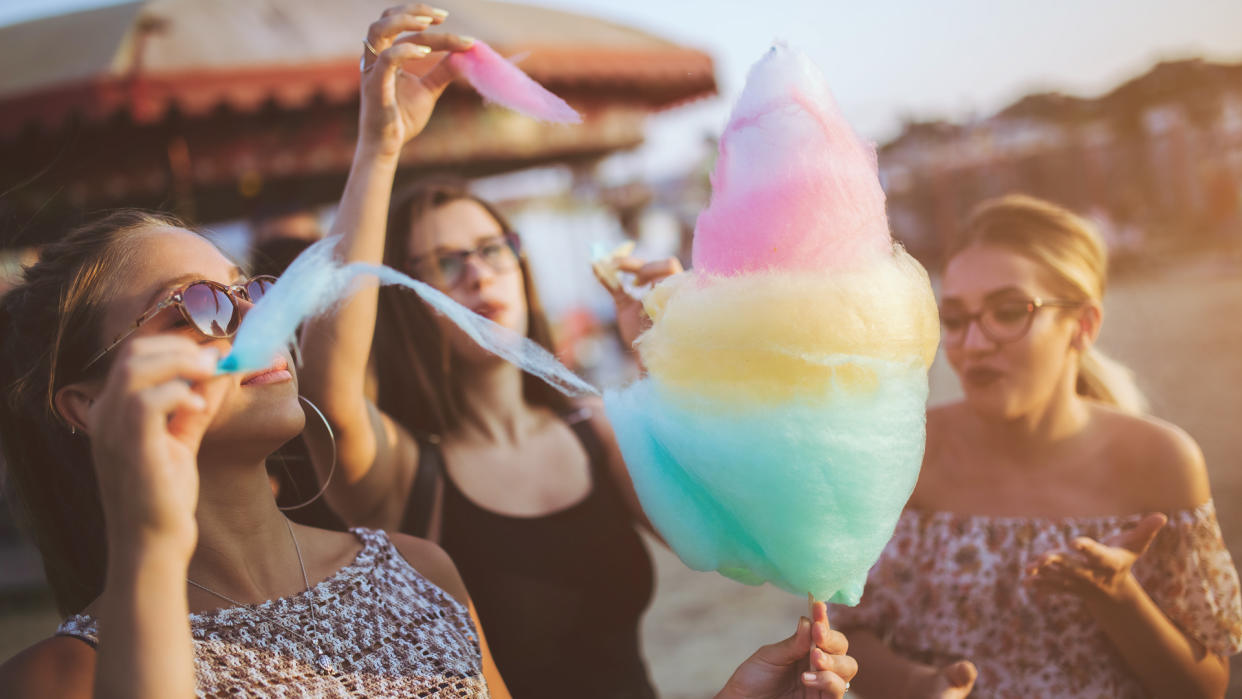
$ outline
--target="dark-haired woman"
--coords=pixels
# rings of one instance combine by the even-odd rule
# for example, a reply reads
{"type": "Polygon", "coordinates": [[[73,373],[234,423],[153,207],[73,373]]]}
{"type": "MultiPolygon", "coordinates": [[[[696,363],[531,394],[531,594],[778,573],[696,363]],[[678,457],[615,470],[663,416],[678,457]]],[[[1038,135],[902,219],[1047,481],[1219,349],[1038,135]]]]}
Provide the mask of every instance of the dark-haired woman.
{"type": "MultiPolygon", "coordinates": [[[[483,349],[405,290],[393,288],[362,292],[332,316],[308,325],[303,337],[306,391],[323,408],[341,443],[340,477],[329,487],[328,500],[348,523],[413,533],[439,542],[456,562],[479,609],[501,671],[515,696],[544,699],[578,695],[573,688],[591,680],[600,685],[592,697],[654,697],[639,645],[639,622],[652,594],[653,569],[637,529],[646,523],[600,403],[574,402],[483,349]],[[548,677],[568,678],[566,683],[549,688],[548,677]],[[374,402],[363,398],[370,383],[374,402]]],[[[425,184],[397,202],[385,221],[396,163],[404,132],[370,151],[367,207],[338,213],[346,259],[388,264],[430,284],[482,316],[550,348],[551,338],[516,234],[495,208],[456,185],[425,184]]],[[[639,283],[653,281],[681,269],[672,261],[640,269],[639,283]]]]}

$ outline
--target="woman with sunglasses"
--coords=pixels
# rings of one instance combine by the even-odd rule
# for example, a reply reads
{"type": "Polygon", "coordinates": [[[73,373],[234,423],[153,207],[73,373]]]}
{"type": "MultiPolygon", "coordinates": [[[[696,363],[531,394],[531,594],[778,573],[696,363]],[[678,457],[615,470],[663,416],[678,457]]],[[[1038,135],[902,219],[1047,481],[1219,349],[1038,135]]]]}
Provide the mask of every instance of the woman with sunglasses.
{"type": "Polygon", "coordinates": [[[1127,372],[1092,346],[1100,330],[1107,261],[1105,247],[1082,219],[1049,203],[1020,195],[982,203],[949,247],[941,291],[942,339],[947,358],[961,381],[965,399],[929,411],[926,455],[920,480],[888,546],[873,569],[860,606],[832,608],[833,623],[849,631],[863,670],[856,683],[863,694],[879,697],[1221,697],[1228,682],[1228,655],[1242,651],[1242,613],[1237,574],[1217,524],[1202,456],[1195,442],[1179,428],[1142,414],[1141,397],[1127,372]]]}
{"type": "MultiPolygon", "coordinates": [[[[265,291],[267,279],[248,279],[211,243],[167,218],[124,211],[87,226],[42,250],[40,260],[0,302],[0,448],[17,511],[35,537],[58,605],[69,617],[57,634],[0,665],[0,687],[5,697],[368,696],[507,697],[455,566],[441,549],[419,538],[367,529],[333,532],[292,524],[275,506],[263,461],[304,428],[306,417],[299,403],[299,378],[286,354],[264,370],[242,375],[216,375],[216,366],[247,307],[265,291]]],[[[417,44],[390,38],[439,23],[445,13],[423,6],[390,9],[371,29],[369,62],[362,81],[362,154],[375,144],[370,135],[404,129],[409,138],[421,128],[451,74],[443,62],[420,79],[398,74],[402,62],[432,50],[460,50],[470,41],[447,35],[417,34],[417,44]],[[394,93],[402,96],[399,124],[389,118],[394,93]]],[[[784,641],[762,648],[740,666],[719,697],[800,697],[805,689],[833,698],[844,693],[845,638],[828,627],[822,605],[784,641]]],[[[376,160],[360,156],[340,205],[346,221],[373,202],[376,160]]],[[[574,688],[575,696],[599,696],[611,678],[596,677],[574,688]]],[[[585,613],[607,615],[596,605],[585,613]]]]}
{"type": "MultiPolygon", "coordinates": [[[[282,693],[319,696],[509,696],[494,667],[459,575],[443,551],[423,540],[361,528],[345,534],[292,524],[277,508],[267,482],[264,460],[305,426],[294,371],[287,354],[265,369],[242,375],[216,375],[215,367],[248,306],[262,296],[271,278],[247,278],[209,242],[165,217],[120,211],[80,230],[43,250],[40,261],[0,302],[0,382],[7,398],[0,408],[0,448],[17,510],[36,538],[57,604],[70,617],[55,635],[0,665],[0,684],[6,697],[180,697],[282,693]]],[[[841,697],[845,681],[831,670],[847,662],[845,636],[828,628],[823,604],[786,640],[762,648],[740,666],[719,697],[794,697],[809,689],[824,697],[841,697]]],[[[595,688],[578,686],[581,695],[595,695],[595,688]]]]}

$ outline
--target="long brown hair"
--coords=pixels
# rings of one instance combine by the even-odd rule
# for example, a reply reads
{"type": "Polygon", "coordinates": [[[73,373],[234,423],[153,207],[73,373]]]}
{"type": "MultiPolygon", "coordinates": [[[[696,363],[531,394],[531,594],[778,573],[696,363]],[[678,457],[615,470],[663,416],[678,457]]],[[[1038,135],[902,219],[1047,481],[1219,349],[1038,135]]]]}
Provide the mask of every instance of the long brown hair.
{"type": "MultiPolygon", "coordinates": [[[[964,249],[976,243],[996,245],[1009,249],[1043,266],[1060,294],[1068,300],[1101,303],[1108,276],[1108,250],[1090,223],[1068,210],[1046,201],[1025,195],[1012,194],[982,202],[972,212],[965,225],[950,242],[945,259],[949,260],[964,249]]],[[[1076,390],[1078,394],[1133,413],[1145,411],[1146,402],[1129,369],[1092,346],[1080,355],[1076,390]]]]}
{"type": "MultiPolygon", "coordinates": [[[[457,427],[461,418],[460,384],[455,378],[460,366],[435,320],[434,312],[416,295],[398,287],[380,288],[373,348],[373,361],[378,383],[377,406],[415,435],[442,435],[457,427]]],[[[456,201],[469,200],[483,207],[505,231],[513,230],[507,220],[492,204],[470,193],[463,183],[450,180],[420,182],[397,198],[390,211],[383,263],[398,269],[404,268],[407,258],[407,241],[414,223],[429,211],[456,201]]],[[[521,256],[519,263],[528,312],[528,337],[553,352],[551,328],[544,313],[525,258],[521,256]]],[[[529,403],[565,412],[573,407],[569,399],[534,376],[523,374],[523,394],[529,403]]]]}
{"type": "Polygon", "coordinates": [[[46,577],[62,614],[77,613],[102,592],[107,557],[102,508],[88,438],[73,433],[54,407],[53,398],[61,387],[104,374],[109,363],[103,360],[85,371],[88,358],[100,348],[104,310],[116,287],[115,271],[130,251],[131,234],[144,228],[182,225],[168,217],[126,209],[85,225],[42,250],[39,261],[24,271],[23,282],[0,298],[0,433],[0,443],[7,495],[19,522],[29,530],[41,554],[46,577]]]}

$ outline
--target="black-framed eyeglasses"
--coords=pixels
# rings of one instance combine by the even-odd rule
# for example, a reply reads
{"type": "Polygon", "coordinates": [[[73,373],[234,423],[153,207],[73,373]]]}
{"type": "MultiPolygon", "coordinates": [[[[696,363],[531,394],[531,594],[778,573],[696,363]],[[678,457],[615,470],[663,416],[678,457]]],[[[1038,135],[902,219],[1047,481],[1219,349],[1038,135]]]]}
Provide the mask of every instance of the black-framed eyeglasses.
{"type": "Polygon", "coordinates": [[[983,335],[994,343],[1003,344],[1014,342],[1025,336],[1030,329],[1036,314],[1041,308],[1079,308],[1084,302],[1036,298],[1028,299],[1004,299],[985,302],[980,312],[968,313],[963,310],[940,308],[940,318],[942,333],[942,341],[946,346],[955,347],[964,344],[971,323],[977,323],[983,335]]]}
{"type": "Polygon", "coordinates": [[[87,370],[143,325],[170,306],[176,306],[187,323],[197,331],[210,338],[229,338],[238,330],[241,314],[239,300],[256,303],[276,281],[275,277],[268,275],[259,275],[238,284],[228,285],[209,280],[193,281],[173,291],[168,298],[143,314],[110,344],[88,360],[83,369],[87,370]]]}
{"type": "Polygon", "coordinates": [[[520,239],[515,232],[506,232],[500,235],[483,239],[473,248],[468,249],[439,251],[409,258],[406,262],[406,271],[412,276],[445,288],[452,288],[460,284],[469,258],[475,256],[493,271],[499,273],[511,271],[517,267],[520,259],[521,251],[520,239]]]}

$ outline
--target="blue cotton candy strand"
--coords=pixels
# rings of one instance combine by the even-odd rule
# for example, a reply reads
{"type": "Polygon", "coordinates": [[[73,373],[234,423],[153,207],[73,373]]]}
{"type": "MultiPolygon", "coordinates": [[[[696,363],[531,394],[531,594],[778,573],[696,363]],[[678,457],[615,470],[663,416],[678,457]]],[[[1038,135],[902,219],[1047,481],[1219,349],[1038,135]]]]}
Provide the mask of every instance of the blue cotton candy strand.
{"type": "Polygon", "coordinates": [[[245,317],[233,341],[232,351],[219,362],[220,372],[256,371],[270,365],[281,349],[292,341],[297,327],[308,319],[325,312],[368,284],[399,285],[411,289],[438,312],[447,317],[483,348],[507,360],[569,396],[598,395],[598,390],[574,374],[537,343],[467,309],[433,287],[386,266],[363,263],[339,264],[335,252],[340,236],[332,236],[316,243],[302,253],[245,317]]]}

